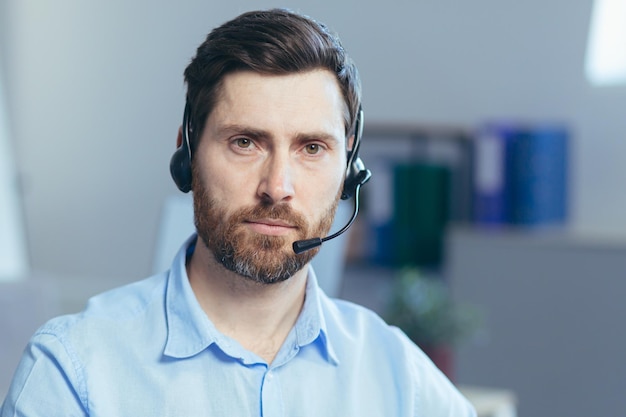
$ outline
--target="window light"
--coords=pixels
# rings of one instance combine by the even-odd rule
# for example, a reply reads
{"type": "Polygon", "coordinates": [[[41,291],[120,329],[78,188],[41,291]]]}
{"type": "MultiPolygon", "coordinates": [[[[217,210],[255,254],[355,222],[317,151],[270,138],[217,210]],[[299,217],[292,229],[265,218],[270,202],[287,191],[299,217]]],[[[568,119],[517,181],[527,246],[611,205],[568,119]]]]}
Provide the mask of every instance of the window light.
{"type": "Polygon", "coordinates": [[[586,64],[586,76],[591,83],[598,86],[622,84],[626,84],[626,0],[595,0],[591,17],[587,49],[586,64]]]}

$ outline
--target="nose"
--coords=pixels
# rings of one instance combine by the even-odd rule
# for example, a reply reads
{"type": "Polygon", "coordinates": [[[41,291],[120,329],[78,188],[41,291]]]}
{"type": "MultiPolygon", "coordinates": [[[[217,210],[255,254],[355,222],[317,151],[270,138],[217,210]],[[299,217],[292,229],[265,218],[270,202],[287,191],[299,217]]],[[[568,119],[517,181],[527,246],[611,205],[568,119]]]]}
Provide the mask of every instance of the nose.
{"type": "Polygon", "coordinates": [[[282,155],[274,154],[264,162],[257,192],[259,198],[266,202],[274,204],[289,201],[293,198],[294,193],[292,168],[290,158],[286,155],[282,155]]]}

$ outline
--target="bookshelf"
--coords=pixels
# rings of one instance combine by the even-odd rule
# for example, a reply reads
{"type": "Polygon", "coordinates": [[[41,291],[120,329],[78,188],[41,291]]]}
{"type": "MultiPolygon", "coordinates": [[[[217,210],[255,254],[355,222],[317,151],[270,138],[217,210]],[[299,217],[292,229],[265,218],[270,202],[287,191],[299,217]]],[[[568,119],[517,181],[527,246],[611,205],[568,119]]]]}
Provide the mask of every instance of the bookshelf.
{"type": "Polygon", "coordinates": [[[351,245],[349,262],[361,262],[394,267],[410,265],[437,270],[441,265],[445,256],[442,237],[450,226],[478,225],[497,228],[514,226],[523,229],[540,229],[546,226],[566,226],[568,218],[569,147],[570,133],[567,126],[559,123],[535,122],[493,121],[474,126],[374,123],[366,124],[361,151],[362,158],[373,174],[369,184],[363,187],[363,211],[357,227],[358,244],[351,245]]]}
{"type": "Polygon", "coordinates": [[[368,123],[364,131],[361,156],[367,167],[374,173],[370,183],[363,187],[363,207],[355,233],[354,245],[350,245],[349,262],[358,263],[370,263],[383,266],[396,266],[410,263],[413,258],[419,266],[436,267],[441,263],[443,232],[449,223],[469,223],[473,217],[472,182],[474,167],[474,148],[471,130],[463,127],[440,125],[423,125],[368,123]]]}

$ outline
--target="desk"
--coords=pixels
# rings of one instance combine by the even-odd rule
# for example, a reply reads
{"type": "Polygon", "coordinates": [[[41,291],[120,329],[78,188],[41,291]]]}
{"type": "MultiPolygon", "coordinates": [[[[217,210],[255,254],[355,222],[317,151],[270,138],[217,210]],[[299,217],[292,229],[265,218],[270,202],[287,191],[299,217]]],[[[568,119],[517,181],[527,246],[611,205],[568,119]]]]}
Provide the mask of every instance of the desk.
{"type": "Polygon", "coordinates": [[[513,392],[508,390],[463,385],[458,387],[463,394],[474,406],[477,412],[477,417],[517,417],[516,407],[517,399],[513,392]]]}

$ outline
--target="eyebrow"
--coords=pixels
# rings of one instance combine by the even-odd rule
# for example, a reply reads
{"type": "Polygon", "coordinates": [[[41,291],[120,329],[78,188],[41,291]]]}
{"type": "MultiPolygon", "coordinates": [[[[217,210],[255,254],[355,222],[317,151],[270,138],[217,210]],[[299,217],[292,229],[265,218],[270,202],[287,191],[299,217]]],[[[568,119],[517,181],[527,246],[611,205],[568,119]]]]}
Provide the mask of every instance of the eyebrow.
{"type": "MultiPolygon", "coordinates": [[[[230,124],[218,127],[217,131],[219,136],[239,134],[259,139],[263,139],[268,140],[274,136],[268,131],[261,129],[254,128],[250,126],[238,124],[230,124]]],[[[329,142],[333,142],[338,144],[341,142],[339,138],[329,133],[321,131],[312,131],[314,132],[297,133],[295,137],[295,141],[304,142],[318,140],[329,142]]]]}
{"type": "Polygon", "coordinates": [[[238,134],[249,136],[257,138],[270,138],[271,134],[267,131],[260,129],[253,128],[249,126],[237,124],[231,124],[218,127],[217,132],[219,136],[231,135],[238,134]]]}

